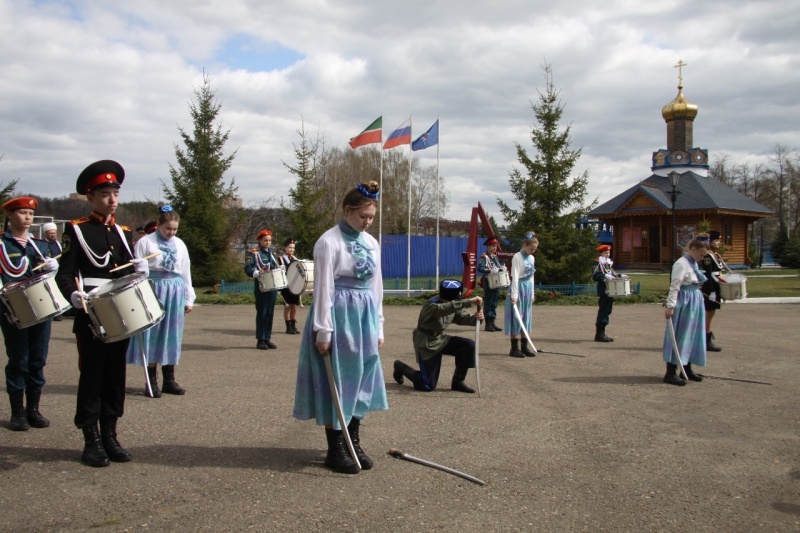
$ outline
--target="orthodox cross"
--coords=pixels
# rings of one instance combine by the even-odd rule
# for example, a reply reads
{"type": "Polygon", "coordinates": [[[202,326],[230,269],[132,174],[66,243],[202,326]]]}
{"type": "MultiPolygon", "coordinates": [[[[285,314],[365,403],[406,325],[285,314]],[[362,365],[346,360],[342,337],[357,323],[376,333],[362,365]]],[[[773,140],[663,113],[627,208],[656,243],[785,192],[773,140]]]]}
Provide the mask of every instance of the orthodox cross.
{"type": "Polygon", "coordinates": [[[681,58],[675,66],[674,64],[674,68],[679,68],[679,86],[683,87],[682,86],[682,68],[683,66],[687,66],[687,64],[682,61],[682,59],[681,58]]]}

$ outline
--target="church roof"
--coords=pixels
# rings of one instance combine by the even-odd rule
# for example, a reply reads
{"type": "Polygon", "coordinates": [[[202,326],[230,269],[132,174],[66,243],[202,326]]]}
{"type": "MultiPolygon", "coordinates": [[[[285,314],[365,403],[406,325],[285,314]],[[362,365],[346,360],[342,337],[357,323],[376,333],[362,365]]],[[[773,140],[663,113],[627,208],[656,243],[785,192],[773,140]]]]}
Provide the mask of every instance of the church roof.
{"type": "MultiPolygon", "coordinates": [[[[681,174],[676,202],[676,211],[718,211],[737,212],[759,216],[771,216],[773,211],[722,183],[714,179],[689,171],[681,174]]],[[[668,177],[654,174],[610,200],[592,210],[588,215],[593,217],[614,216],[632,214],[639,209],[651,211],[660,207],[668,211],[672,209],[671,194],[672,189],[668,177]],[[644,195],[652,200],[649,208],[639,207],[627,207],[637,195],[644,195]]]]}

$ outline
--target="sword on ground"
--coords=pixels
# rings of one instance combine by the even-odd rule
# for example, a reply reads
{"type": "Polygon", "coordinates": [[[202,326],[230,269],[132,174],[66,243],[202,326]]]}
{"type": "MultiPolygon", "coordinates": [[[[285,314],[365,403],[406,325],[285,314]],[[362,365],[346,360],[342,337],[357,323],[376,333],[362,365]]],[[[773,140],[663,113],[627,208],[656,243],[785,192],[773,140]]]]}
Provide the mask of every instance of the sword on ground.
{"type": "Polygon", "coordinates": [[[438,464],[434,462],[419,458],[405,453],[398,449],[392,448],[387,453],[391,456],[437,469],[454,475],[483,486],[485,482],[477,478],[449,467],[438,464]]]}
{"type": "Polygon", "coordinates": [[[520,313],[516,304],[517,303],[512,304],[514,311],[515,315],[519,323],[521,329],[525,335],[529,345],[530,345],[534,352],[534,353],[538,354],[538,351],[532,341],[529,335],[526,327],[523,321],[520,313]]]}
{"type": "Polygon", "coordinates": [[[671,317],[666,319],[669,325],[669,330],[674,351],[674,354],[677,361],[677,365],[684,380],[689,381],[685,370],[683,367],[680,356],[680,352],[678,348],[672,317],[671,317]]]}
{"type": "Polygon", "coordinates": [[[349,452],[360,471],[361,465],[357,457],[348,429],[341,406],[341,402],[336,383],[330,358],[331,348],[328,353],[322,355],[326,370],[331,395],[335,408],[349,452]]]}
{"type": "MultiPolygon", "coordinates": [[[[481,321],[476,319],[475,340],[475,368],[477,387],[478,396],[481,397],[480,371],[479,360],[479,351],[480,331],[481,321]]],[[[476,314],[481,312],[481,306],[479,303],[477,306],[477,312],[476,314]]]]}

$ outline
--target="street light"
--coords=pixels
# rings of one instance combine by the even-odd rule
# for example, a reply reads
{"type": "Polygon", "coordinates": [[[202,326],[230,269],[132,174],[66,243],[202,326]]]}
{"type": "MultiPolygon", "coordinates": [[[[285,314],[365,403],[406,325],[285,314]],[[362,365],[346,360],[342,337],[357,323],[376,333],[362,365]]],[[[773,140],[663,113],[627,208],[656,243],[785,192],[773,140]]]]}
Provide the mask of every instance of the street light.
{"type": "Polygon", "coordinates": [[[680,179],[680,174],[675,171],[671,171],[668,176],[671,187],[672,217],[672,230],[673,228],[672,243],[671,262],[674,263],[675,257],[675,249],[677,245],[677,236],[676,213],[675,207],[677,195],[681,193],[677,189],[680,179]]]}

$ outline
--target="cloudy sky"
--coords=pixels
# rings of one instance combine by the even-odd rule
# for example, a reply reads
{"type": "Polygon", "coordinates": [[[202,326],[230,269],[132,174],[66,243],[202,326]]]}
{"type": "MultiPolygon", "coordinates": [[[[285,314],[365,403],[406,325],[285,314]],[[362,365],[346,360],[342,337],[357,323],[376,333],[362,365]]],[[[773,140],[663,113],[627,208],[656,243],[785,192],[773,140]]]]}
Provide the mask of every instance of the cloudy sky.
{"type": "MultiPolygon", "coordinates": [[[[531,104],[545,84],[540,65],[549,61],[565,109],[565,124],[572,123],[572,146],[584,148],[575,172],[590,171],[590,197],[605,201],[649,175],[652,151],[666,147],[666,129],[659,110],[677,95],[677,60],[684,60],[684,96],[700,106],[693,139],[714,157],[725,153],[734,162],[763,162],[776,143],[800,149],[800,4],[796,0],[726,1],[538,0],[369,2],[364,0],[135,0],[0,0],[0,183],[19,178],[18,191],[55,197],[71,193],[78,173],[91,161],[108,158],[118,160],[127,171],[123,200],[158,199],[179,139],[178,128],[193,129],[187,109],[207,72],[222,104],[222,124],[232,132],[226,148],[239,150],[227,177],[235,179],[245,203],[286,196],[294,181],[280,161],[293,162],[292,148],[303,118],[307,129],[321,132],[332,145],[341,146],[382,114],[385,137],[413,113],[413,137],[420,135],[440,116],[440,171],[452,202],[446,218],[466,219],[479,200],[498,219],[497,196],[517,205],[508,192],[508,172],[516,165],[514,141],[530,148],[531,104]]],[[[426,165],[435,164],[436,149],[415,152],[426,165]]]]}

